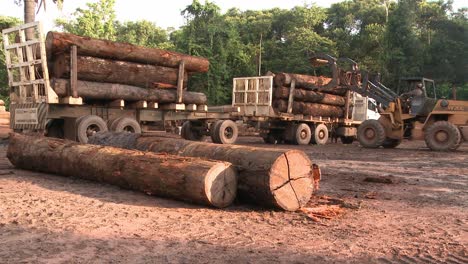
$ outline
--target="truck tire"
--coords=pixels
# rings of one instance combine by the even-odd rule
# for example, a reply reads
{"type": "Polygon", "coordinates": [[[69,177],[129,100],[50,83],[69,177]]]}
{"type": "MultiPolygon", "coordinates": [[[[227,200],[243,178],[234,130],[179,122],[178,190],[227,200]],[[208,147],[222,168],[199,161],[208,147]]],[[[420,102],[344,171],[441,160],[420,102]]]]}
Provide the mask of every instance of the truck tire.
{"type": "Polygon", "coordinates": [[[329,132],[327,126],[323,124],[318,124],[317,126],[316,124],[314,131],[311,142],[313,144],[323,145],[327,143],[329,136],[329,132]]]}
{"type": "Polygon", "coordinates": [[[122,117],[117,119],[113,121],[109,128],[112,131],[119,132],[140,133],[141,133],[141,129],[140,125],[135,119],[126,117],[122,117]]]}
{"type": "Polygon", "coordinates": [[[46,125],[46,136],[48,137],[59,138],[63,139],[64,137],[64,121],[60,119],[52,119],[48,121],[46,125]]]}
{"type": "Polygon", "coordinates": [[[340,139],[343,145],[344,144],[352,144],[354,140],[354,137],[352,136],[341,136],[340,139]]]}
{"type": "Polygon", "coordinates": [[[312,135],[311,129],[310,129],[309,125],[308,125],[304,123],[299,123],[301,124],[297,124],[295,127],[294,143],[298,145],[307,145],[310,143],[312,135]]]}
{"type": "Polygon", "coordinates": [[[194,141],[201,141],[204,139],[204,135],[199,131],[193,128],[194,126],[193,122],[191,121],[187,121],[183,123],[181,131],[181,135],[183,139],[194,141]]]}
{"type": "Polygon", "coordinates": [[[215,143],[222,144],[233,144],[237,140],[238,134],[238,128],[236,124],[236,123],[231,120],[223,120],[221,124],[217,128],[216,126],[215,132],[219,138],[219,142],[215,143]]]}
{"type": "Polygon", "coordinates": [[[383,148],[394,148],[398,146],[401,142],[401,140],[400,139],[396,139],[386,138],[384,142],[382,144],[383,148]]]}
{"type": "Polygon", "coordinates": [[[108,128],[106,123],[101,117],[94,115],[87,115],[89,116],[84,116],[79,118],[77,121],[77,129],[76,133],[78,142],[82,143],[86,143],[88,142],[88,138],[98,132],[104,132],[108,131],[108,128]]]}
{"type": "Polygon", "coordinates": [[[211,138],[213,143],[216,143],[221,144],[221,141],[219,137],[219,128],[223,122],[225,120],[218,120],[214,123],[213,123],[211,128],[210,135],[211,138]]]}
{"type": "Polygon", "coordinates": [[[428,127],[425,132],[425,141],[427,145],[431,150],[440,151],[451,151],[455,150],[460,146],[461,142],[461,134],[457,126],[449,122],[445,121],[438,121],[428,127]]]}
{"type": "Polygon", "coordinates": [[[368,148],[377,148],[381,146],[384,142],[386,138],[385,130],[382,124],[377,120],[365,120],[358,128],[358,140],[363,147],[368,148]]]}

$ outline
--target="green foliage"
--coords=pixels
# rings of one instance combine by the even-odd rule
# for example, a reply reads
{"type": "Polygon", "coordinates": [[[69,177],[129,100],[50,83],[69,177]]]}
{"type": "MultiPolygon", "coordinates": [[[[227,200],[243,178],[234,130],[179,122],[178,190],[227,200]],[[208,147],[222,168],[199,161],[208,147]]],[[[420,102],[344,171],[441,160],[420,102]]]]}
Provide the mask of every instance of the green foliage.
{"type": "Polygon", "coordinates": [[[116,40],[120,42],[125,42],[137,45],[165,49],[174,49],[174,45],[169,41],[169,36],[167,31],[157,26],[153,23],[145,20],[133,22],[132,21],[123,23],[117,22],[115,23],[116,31],[116,40]]]}
{"type": "Polygon", "coordinates": [[[207,57],[210,61],[210,71],[205,74],[194,74],[190,79],[189,86],[191,90],[205,92],[211,104],[224,104],[230,101],[233,77],[252,76],[270,71],[276,72],[315,73],[314,69],[310,66],[308,59],[313,53],[322,52],[329,53],[338,57],[349,57],[358,62],[361,69],[382,73],[383,83],[389,87],[396,87],[400,77],[409,76],[423,76],[435,79],[441,93],[450,94],[452,86],[456,86],[460,94],[459,98],[464,98],[467,85],[468,55],[467,8],[456,11],[452,10],[451,1],[403,0],[349,0],[333,4],[328,8],[323,8],[313,5],[298,6],[288,10],[276,8],[265,10],[241,10],[234,8],[222,13],[220,7],[209,1],[202,2],[195,0],[181,12],[186,22],[184,26],[170,33],[148,21],[127,22],[123,23],[116,21],[113,8],[115,0],[101,0],[96,3],[88,4],[87,9],[78,9],[72,21],[58,21],[65,31],[88,36],[115,40],[152,47],[175,50],[192,55],[207,57]]]}
{"type": "Polygon", "coordinates": [[[79,35],[87,36],[95,38],[114,40],[116,39],[115,18],[115,12],[114,10],[115,0],[100,0],[95,3],[87,3],[87,8],[83,9],[79,8],[73,13],[74,17],[72,20],[57,19],[56,24],[64,30],[64,31],[79,35]]]}
{"type": "MultiPolygon", "coordinates": [[[[3,45],[3,39],[1,35],[0,36],[0,91],[0,99],[5,101],[5,102],[8,107],[9,103],[9,96],[8,79],[6,66],[5,59],[5,55],[3,45]]],[[[18,25],[22,22],[20,19],[13,17],[0,16],[0,32],[4,29],[12,27],[18,25]]]]}

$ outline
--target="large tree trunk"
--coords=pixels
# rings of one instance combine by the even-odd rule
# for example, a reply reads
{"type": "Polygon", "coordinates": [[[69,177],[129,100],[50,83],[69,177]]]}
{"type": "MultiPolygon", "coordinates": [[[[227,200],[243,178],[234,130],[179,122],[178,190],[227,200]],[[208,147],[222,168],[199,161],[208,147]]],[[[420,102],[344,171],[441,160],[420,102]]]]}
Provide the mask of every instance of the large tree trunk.
{"type": "Polygon", "coordinates": [[[149,194],[218,207],[225,207],[231,204],[235,197],[237,185],[236,180],[236,171],[230,163],[204,160],[195,158],[180,157],[163,154],[148,153],[93,145],[85,145],[74,142],[58,139],[38,137],[32,137],[16,134],[11,135],[7,155],[8,159],[18,168],[75,177],[107,183],[130,189],[138,190],[149,194]]]}
{"type": "Polygon", "coordinates": [[[46,43],[47,53],[49,57],[53,57],[59,53],[68,52],[73,44],[77,46],[79,55],[90,56],[104,58],[148,64],[152,64],[157,65],[174,68],[178,68],[181,61],[185,61],[185,69],[190,72],[207,72],[209,68],[209,61],[205,58],[191,56],[175,52],[152,48],[138,46],[126,43],[122,43],[79,36],[67,33],[50,32],[47,34],[46,43]]]}
{"type": "MultiPolygon", "coordinates": [[[[344,111],[342,107],[337,106],[314,103],[297,102],[293,102],[292,113],[295,114],[300,114],[314,116],[330,117],[335,118],[340,118],[344,117],[344,111]]],[[[275,100],[273,103],[273,107],[276,111],[281,112],[287,112],[288,101],[284,100],[275,100]]]]}
{"type": "MultiPolygon", "coordinates": [[[[134,86],[125,85],[110,83],[105,83],[82,81],[78,80],[77,85],[78,96],[88,99],[99,100],[118,100],[120,99],[130,101],[139,101],[143,100],[161,103],[175,103],[177,98],[177,91],[173,89],[163,89],[155,88],[147,89],[134,86]]],[[[207,100],[206,94],[195,92],[184,91],[182,103],[189,104],[206,104],[207,100]]],[[[69,91],[69,80],[65,79],[53,79],[51,83],[53,88],[59,97],[71,96],[67,91],[69,91]]]]}
{"type": "MultiPolygon", "coordinates": [[[[341,96],[324,93],[307,90],[298,88],[294,90],[294,100],[307,102],[314,103],[329,104],[327,105],[345,106],[345,98],[341,96]]],[[[274,89],[274,99],[288,99],[290,94],[290,88],[286,87],[278,87],[274,89]]]]}
{"type": "MultiPolygon", "coordinates": [[[[24,23],[30,23],[35,21],[36,4],[36,0],[24,0],[23,5],[24,3],[24,23]]],[[[27,41],[34,38],[34,31],[31,29],[27,29],[25,33],[27,41]]]]}
{"type": "MultiPolygon", "coordinates": [[[[77,56],[77,75],[80,80],[125,84],[148,88],[154,87],[154,83],[164,83],[176,86],[178,82],[178,69],[166,67],[128,62],[103,59],[85,56],[77,56]]],[[[70,57],[62,55],[55,58],[52,77],[59,78],[67,78],[70,74],[70,57]]],[[[184,76],[184,84],[187,85],[187,73],[184,76]]]]}
{"type": "Polygon", "coordinates": [[[188,157],[197,157],[230,162],[239,170],[238,186],[238,195],[243,200],[266,206],[281,208],[285,210],[294,211],[303,206],[308,202],[312,193],[311,162],[304,152],[297,150],[280,150],[243,146],[215,144],[157,137],[148,137],[137,134],[123,133],[99,133],[90,138],[89,143],[149,151],[160,153],[166,153],[188,157]]]}
{"type": "MultiPolygon", "coordinates": [[[[316,90],[320,88],[334,83],[333,79],[321,76],[317,77],[318,76],[312,76],[299,74],[285,73],[277,73],[274,78],[275,85],[279,87],[284,86],[290,86],[292,81],[295,80],[295,88],[311,89],[316,90]]],[[[339,84],[334,84],[337,85],[339,84]]]]}

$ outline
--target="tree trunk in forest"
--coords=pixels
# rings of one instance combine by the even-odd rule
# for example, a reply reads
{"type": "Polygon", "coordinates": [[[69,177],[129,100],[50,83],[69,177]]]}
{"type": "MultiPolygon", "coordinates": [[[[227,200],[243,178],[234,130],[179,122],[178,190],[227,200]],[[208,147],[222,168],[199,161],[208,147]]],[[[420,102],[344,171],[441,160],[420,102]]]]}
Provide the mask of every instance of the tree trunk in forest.
{"type": "Polygon", "coordinates": [[[281,208],[285,210],[294,211],[303,206],[309,201],[313,190],[311,176],[311,161],[304,152],[297,150],[280,150],[234,145],[223,145],[166,138],[145,136],[139,134],[121,133],[98,133],[89,139],[89,143],[131,149],[136,149],[161,153],[166,153],[188,157],[197,157],[231,162],[239,170],[238,187],[238,195],[243,200],[265,206],[281,208]]]}
{"type": "MultiPolygon", "coordinates": [[[[130,101],[142,101],[142,100],[161,103],[175,103],[177,98],[177,91],[174,89],[165,89],[153,88],[147,89],[134,86],[125,85],[110,83],[104,83],[84,81],[78,80],[77,85],[78,96],[85,98],[83,99],[104,100],[118,100],[120,99],[130,101]]],[[[183,102],[186,104],[206,104],[207,100],[206,94],[195,92],[184,91],[183,98],[183,102]]],[[[69,96],[68,92],[69,90],[69,80],[65,79],[53,79],[51,85],[55,92],[61,97],[69,96]]]]}
{"type": "MultiPolygon", "coordinates": [[[[36,0],[23,0],[24,8],[24,23],[30,23],[35,21],[36,4],[36,0]]],[[[32,29],[28,29],[25,31],[26,39],[27,40],[29,40],[34,38],[34,32],[32,29]]]]}
{"type": "MultiPolygon", "coordinates": [[[[178,69],[166,67],[150,65],[121,61],[110,60],[84,56],[77,56],[77,68],[78,78],[81,80],[101,82],[125,84],[148,88],[154,87],[154,83],[165,83],[171,85],[177,85],[178,79],[178,69]]],[[[59,78],[67,78],[70,74],[70,57],[62,55],[55,58],[52,77],[59,78]]],[[[187,74],[184,74],[184,84],[187,84],[187,74]]]]}
{"type": "MultiPolygon", "coordinates": [[[[313,103],[318,103],[332,105],[341,106],[345,106],[345,98],[341,96],[324,93],[308,90],[295,88],[294,92],[294,100],[313,103]]],[[[288,99],[290,92],[290,88],[286,87],[275,87],[274,90],[274,99],[288,99]]]]}
{"type": "Polygon", "coordinates": [[[236,172],[233,166],[228,162],[209,161],[196,158],[179,157],[165,154],[159,154],[91,145],[85,145],[70,141],[58,139],[39,137],[32,137],[16,134],[11,135],[7,155],[8,159],[18,168],[75,177],[112,184],[124,188],[137,190],[152,195],[167,197],[190,202],[218,207],[225,207],[231,204],[235,197],[237,185],[236,178],[236,172]]]}
{"type": "Polygon", "coordinates": [[[73,44],[78,47],[78,54],[84,56],[90,56],[124,61],[128,61],[146,64],[150,64],[174,68],[178,68],[179,64],[183,61],[185,62],[185,69],[189,72],[207,72],[209,68],[209,63],[208,59],[200,57],[196,57],[175,52],[153,48],[137,46],[132,44],[116,42],[105,40],[95,39],[88,37],[79,36],[67,33],[49,32],[46,38],[47,55],[52,58],[57,54],[68,52],[73,44]]]}
{"type": "MultiPolygon", "coordinates": [[[[313,103],[297,102],[293,102],[293,107],[292,114],[300,114],[314,116],[330,117],[335,118],[340,118],[344,117],[344,111],[342,107],[336,106],[323,104],[313,103]]],[[[273,107],[276,111],[281,112],[287,112],[288,100],[274,100],[273,103],[273,107]]]]}

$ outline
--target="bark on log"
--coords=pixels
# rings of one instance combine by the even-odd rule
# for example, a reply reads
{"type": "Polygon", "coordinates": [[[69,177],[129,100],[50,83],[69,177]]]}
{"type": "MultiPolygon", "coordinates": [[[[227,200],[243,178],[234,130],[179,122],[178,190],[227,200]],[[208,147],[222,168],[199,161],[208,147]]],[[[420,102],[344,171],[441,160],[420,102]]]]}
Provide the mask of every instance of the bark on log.
{"type": "Polygon", "coordinates": [[[161,153],[166,153],[188,157],[199,157],[230,162],[236,167],[239,173],[238,180],[238,196],[243,200],[265,206],[281,208],[285,210],[294,211],[303,206],[309,201],[313,190],[311,176],[311,161],[304,152],[297,150],[280,150],[234,145],[221,145],[201,142],[185,141],[187,140],[144,136],[138,134],[122,133],[98,133],[89,139],[89,143],[131,149],[136,149],[161,153]]]}
{"type": "MultiPolygon", "coordinates": [[[[99,100],[117,100],[121,99],[129,101],[139,101],[143,100],[161,103],[175,103],[177,98],[177,91],[173,89],[161,89],[155,88],[147,89],[134,86],[125,85],[110,83],[104,83],[84,81],[79,80],[77,83],[78,96],[88,99],[99,100]]],[[[184,104],[206,104],[207,100],[206,94],[194,92],[184,91],[183,100],[184,104]]],[[[65,79],[53,79],[51,83],[54,90],[60,97],[68,96],[69,86],[69,80],[65,79]]]]}
{"type": "Polygon", "coordinates": [[[277,73],[274,78],[274,82],[277,87],[286,86],[290,87],[292,80],[295,80],[295,87],[298,88],[317,90],[322,87],[326,87],[332,85],[336,86],[338,85],[333,79],[321,76],[317,77],[318,76],[312,76],[299,74],[285,73],[277,73]]]}
{"type": "MultiPolygon", "coordinates": [[[[89,81],[125,84],[148,88],[154,87],[154,83],[165,83],[171,85],[177,85],[178,79],[178,69],[166,67],[128,62],[111,60],[85,56],[77,56],[77,74],[79,79],[89,81]]],[[[70,74],[70,56],[61,55],[55,58],[52,77],[59,78],[69,78],[70,74]]],[[[187,84],[188,77],[186,73],[184,76],[184,84],[187,84]]]]}
{"type": "MultiPolygon", "coordinates": [[[[314,116],[330,117],[335,118],[340,118],[344,117],[344,111],[342,107],[336,106],[323,104],[299,102],[295,101],[293,104],[292,110],[293,114],[300,114],[314,116]]],[[[275,100],[273,103],[273,107],[276,111],[281,112],[287,112],[288,101],[284,100],[275,100]]]]}
{"type": "Polygon", "coordinates": [[[78,54],[80,55],[135,62],[140,63],[157,65],[174,68],[178,68],[181,61],[185,61],[185,69],[190,72],[207,72],[209,68],[209,61],[205,58],[192,56],[175,52],[168,51],[155,48],[143,47],[130,44],[90,38],[67,33],[49,32],[46,38],[46,43],[47,55],[51,58],[60,53],[67,53],[72,45],[76,45],[78,49],[78,54]]]}
{"type": "MultiPolygon", "coordinates": [[[[294,100],[313,103],[318,103],[332,105],[341,106],[345,106],[345,98],[340,96],[308,90],[302,89],[294,89],[294,100]]],[[[288,99],[290,92],[290,88],[286,87],[276,87],[274,90],[274,99],[288,99]]]]}
{"type": "Polygon", "coordinates": [[[237,182],[235,169],[230,163],[204,160],[197,158],[178,157],[173,155],[150,153],[91,145],[85,145],[70,141],[59,139],[39,137],[30,137],[18,134],[11,134],[7,155],[8,159],[18,168],[75,177],[112,184],[124,188],[136,190],[152,195],[167,197],[190,202],[218,207],[225,207],[231,204],[236,195],[237,182]]]}

